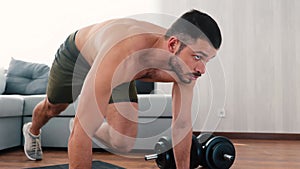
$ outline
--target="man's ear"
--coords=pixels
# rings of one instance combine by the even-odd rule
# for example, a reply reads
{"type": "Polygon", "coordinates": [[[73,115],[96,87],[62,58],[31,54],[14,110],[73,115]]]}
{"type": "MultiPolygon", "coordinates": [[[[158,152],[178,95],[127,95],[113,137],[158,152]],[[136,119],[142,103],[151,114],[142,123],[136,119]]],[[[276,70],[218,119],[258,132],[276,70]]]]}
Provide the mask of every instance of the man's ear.
{"type": "Polygon", "coordinates": [[[168,50],[172,53],[176,53],[174,52],[178,51],[179,47],[180,47],[180,43],[181,43],[177,37],[173,36],[171,36],[168,40],[168,50]]]}

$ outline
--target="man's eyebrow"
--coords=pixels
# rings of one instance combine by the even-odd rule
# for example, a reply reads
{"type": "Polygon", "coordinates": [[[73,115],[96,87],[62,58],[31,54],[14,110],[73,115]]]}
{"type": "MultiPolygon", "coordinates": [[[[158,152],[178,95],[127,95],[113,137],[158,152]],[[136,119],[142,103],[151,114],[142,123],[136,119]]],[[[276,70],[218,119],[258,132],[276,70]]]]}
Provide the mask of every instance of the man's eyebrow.
{"type": "MultiPolygon", "coordinates": [[[[203,56],[207,58],[208,57],[209,57],[207,54],[201,51],[194,51],[194,53],[198,54],[202,54],[203,56]]],[[[211,59],[215,57],[215,55],[211,57],[211,59]]]]}
{"type": "Polygon", "coordinates": [[[205,53],[201,51],[195,51],[193,52],[197,54],[201,54],[206,57],[207,57],[209,56],[205,53]]]}

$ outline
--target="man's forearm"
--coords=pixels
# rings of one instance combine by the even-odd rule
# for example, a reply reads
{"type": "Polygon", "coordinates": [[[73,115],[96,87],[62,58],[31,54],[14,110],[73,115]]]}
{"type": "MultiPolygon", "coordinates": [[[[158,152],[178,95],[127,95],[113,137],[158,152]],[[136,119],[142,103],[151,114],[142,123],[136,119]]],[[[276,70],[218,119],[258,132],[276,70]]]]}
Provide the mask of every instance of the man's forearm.
{"type": "Polygon", "coordinates": [[[175,160],[177,168],[178,169],[189,169],[190,159],[190,153],[192,138],[192,127],[191,106],[193,95],[193,85],[180,85],[176,83],[175,82],[173,86],[172,99],[173,117],[172,120],[172,141],[175,160]]]}
{"type": "Polygon", "coordinates": [[[192,133],[191,128],[181,128],[179,129],[173,128],[172,133],[173,133],[172,138],[173,148],[174,156],[176,164],[177,169],[188,169],[190,166],[190,151],[191,147],[192,133]]]}

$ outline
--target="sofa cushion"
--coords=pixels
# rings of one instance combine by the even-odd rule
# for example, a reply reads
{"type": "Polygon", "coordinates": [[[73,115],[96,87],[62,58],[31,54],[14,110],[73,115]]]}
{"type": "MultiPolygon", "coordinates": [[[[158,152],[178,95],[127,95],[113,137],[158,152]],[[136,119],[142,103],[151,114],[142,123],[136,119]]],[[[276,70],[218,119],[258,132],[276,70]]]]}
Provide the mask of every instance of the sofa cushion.
{"type": "Polygon", "coordinates": [[[155,94],[147,94],[145,95],[138,95],[139,103],[139,117],[171,117],[172,115],[172,99],[171,95],[155,94]]]}
{"type": "Polygon", "coordinates": [[[0,68],[0,94],[1,94],[5,91],[6,81],[5,72],[4,68],[0,68]]]}
{"type": "Polygon", "coordinates": [[[46,91],[46,86],[47,86],[49,70],[50,70],[49,66],[42,64],[27,62],[19,60],[16,60],[12,58],[10,63],[9,66],[7,74],[6,85],[5,94],[21,94],[25,95],[34,94],[44,94],[46,91]]]}
{"type": "MultiPolygon", "coordinates": [[[[6,149],[18,146],[20,146],[21,140],[21,131],[22,121],[22,117],[10,117],[8,118],[0,118],[0,137],[1,135],[0,144],[0,150],[6,149]]],[[[2,166],[1,168],[6,168],[2,166]]]]}
{"type": "Polygon", "coordinates": [[[18,116],[22,116],[23,112],[23,98],[21,96],[17,95],[0,95],[0,117],[5,117],[18,116]]]}
{"type": "Polygon", "coordinates": [[[37,104],[43,100],[43,99],[47,96],[43,94],[41,95],[32,95],[22,96],[24,100],[23,113],[24,116],[31,116],[33,111],[33,110],[37,104]]]}

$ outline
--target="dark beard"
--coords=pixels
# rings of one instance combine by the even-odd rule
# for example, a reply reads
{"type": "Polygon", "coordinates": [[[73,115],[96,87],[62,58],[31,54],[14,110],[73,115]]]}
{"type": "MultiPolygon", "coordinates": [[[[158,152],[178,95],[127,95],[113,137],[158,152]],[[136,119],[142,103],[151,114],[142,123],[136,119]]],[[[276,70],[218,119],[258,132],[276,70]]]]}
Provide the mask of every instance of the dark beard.
{"type": "MultiPolygon", "coordinates": [[[[185,75],[180,64],[179,65],[178,56],[175,55],[175,56],[170,57],[169,62],[169,66],[170,66],[172,71],[174,71],[180,80],[182,82],[187,84],[191,83],[192,80],[188,78],[184,78],[184,74],[185,75]]],[[[201,77],[201,74],[200,75],[201,77]]]]}

